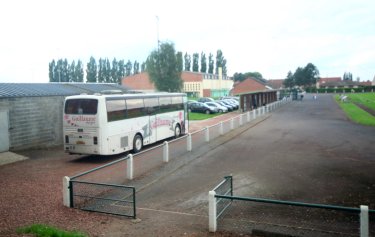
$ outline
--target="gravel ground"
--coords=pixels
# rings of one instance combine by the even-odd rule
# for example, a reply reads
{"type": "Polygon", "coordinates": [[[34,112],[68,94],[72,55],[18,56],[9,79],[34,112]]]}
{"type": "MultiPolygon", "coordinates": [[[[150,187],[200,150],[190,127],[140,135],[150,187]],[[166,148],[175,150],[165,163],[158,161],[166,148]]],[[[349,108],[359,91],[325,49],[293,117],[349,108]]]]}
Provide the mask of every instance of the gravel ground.
{"type": "MultiPolygon", "coordinates": [[[[16,229],[23,226],[39,223],[47,224],[67,230],[76,230],[84,232],[91,236],[211,236],[207,230],[194,228],[178,228],[176,222],[187,222],[183,217],[176,217],[176,215],[166,213],[158,215],[155,222],[155,213],[139,210],[143,220],[134,220],[126,218],[74,209],[63,206],[62,193],[62,181],[64,176],[72,176],[109,162],[119,158],[119,156],[102,157],[96,156],[87,156],[69,155],[63,152],[62,147],[56,147],[45,150],[31,150],[11,154],[13,159],[14,163],[8,163],[9,154],[1,153],[1,160],[7,161],[0,165],[0,185],[1,189],[0,196],[0,236],[21,236],[16,233],[16,229]],[[163,222],[169,224],[164,226],[163,222]],[[123,228],[127,229],[125,234],[123,228]]],[[[192,130],[198,130],[217,121],[214,119],[201,125],[196,121],[192,126],[192,130]]],[[[236,113],[229,113],[220,117],[226,119],[239,115],[236,113]]],[[[229,233],[221,233],[214,236],[236,236],[229,233]]],[[[201,219],[207,222],[207,216],[201,219]]]]}
{"type": "Polygon", "coordinates": [[[62,206],[62,178],[66,175],[72,175],[96,166],[101,163],[108,162],[108,158],[104,160],[81,158],[77,156],[70,156],[62,152],[61,146],[59,148],[43,151],[34,151],[24,152],[22,155],[29,157],[30,159],[6,165],[0,166],[0,184],[1,188],[0,197],[0,236],[18,236],[15,232],[16,228],[26,225],[38,223],[50,224],[54,226],[69,230],[80,230],[86,232],[91,236],[98,236],[104,232],[110,217],[105,215],[81,211],[62,206]]]}

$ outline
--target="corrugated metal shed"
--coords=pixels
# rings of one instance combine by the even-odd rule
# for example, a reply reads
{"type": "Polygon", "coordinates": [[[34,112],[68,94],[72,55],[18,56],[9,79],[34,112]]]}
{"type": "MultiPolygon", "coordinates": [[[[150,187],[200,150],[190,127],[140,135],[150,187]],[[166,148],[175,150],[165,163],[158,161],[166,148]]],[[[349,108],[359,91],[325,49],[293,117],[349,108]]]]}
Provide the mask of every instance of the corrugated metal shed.
{"type": "Polygon", "coordinates": [[[120,90],[124,92],[129,91],[129,88],[117,84],[107,83],[0,83],[0,98],[17,97],[47,96],[64,96],[75,95],[83,93],[91,94],[95,93],[99,93],[104,90],[120,90]]]}

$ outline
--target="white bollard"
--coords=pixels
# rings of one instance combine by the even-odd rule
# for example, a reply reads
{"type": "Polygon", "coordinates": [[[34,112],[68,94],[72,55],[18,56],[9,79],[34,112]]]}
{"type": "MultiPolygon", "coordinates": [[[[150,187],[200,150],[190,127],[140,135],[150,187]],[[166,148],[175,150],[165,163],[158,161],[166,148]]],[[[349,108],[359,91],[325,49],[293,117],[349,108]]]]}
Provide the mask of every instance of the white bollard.
{"type": "Polygon", "coordinates": [[[252,112],[253,118],[254,119],[256,119],[256,112],[255,108],[252,112]]]}
{"type": "Polygon", "coordinates": [[[209,191],[209,195],[208,199],[209,203],[209,232],[216,232],[217,226],[217,222],[216,218],[217,214],[216,203],[216,197],[215,199],[216,192],[214,191],[209,191]]]}
{"type": "Polygon", "coordinates": [[[250,122],[250,111],[248,111],[247,114],[247,123],[250,122]]]}
{"type": "Polygon", "coordinates": [[[233,130],[234,128],[234,120],[232,117],[230,124],[230,129],[233,130]]]}
{"type": "Polygon", "coordinates": [[[223,135],[224,134],[223,123],[221,120],[220,125],[220,135],[223,135]]]}
{"type": "Polygon", "coordinates": [[[242,126],[243,124],[243,120],[242,122],[243,118],[242,120],[242,113],[239,118],[239,126],[242,126]]]}
{"type": "Polygon", "coordinates": [[[169,144],[166,140],[164,143],[163,150],[163,162],[168,163],[169,161],[169,144]]]}
{"type": "Polygon", "coordinates": [[[133,155],[131,154],[128,155],[127,164],[127,179],[132,180],[133,178],[133,155]]]}
{"type": "Polygon", "coordinates": [[[205,141],[208,142],[210,141],[209,131],[209,127],[204,128],[206,129],[205,132],[205,141]]]}
{"type": "Polygon", "coordinates": [[[70,178],[68,176],[64,176],[66,177],[63,177],[63,205],[67,207],[70,207],[70,186],[69,188],[70,178]]]}
{"type": "Polygon", "coordinates": [[[190,132],[187,137],[187,151],[192,151],[192,140],[190,132]]]}
{"type": "Polygon", "coordinates": [[[368,206],[362,205],[360,207],[361,210],[360,215],[360,237],[368,237],[369,235],[369,219],[368,210],[368,206]]]}

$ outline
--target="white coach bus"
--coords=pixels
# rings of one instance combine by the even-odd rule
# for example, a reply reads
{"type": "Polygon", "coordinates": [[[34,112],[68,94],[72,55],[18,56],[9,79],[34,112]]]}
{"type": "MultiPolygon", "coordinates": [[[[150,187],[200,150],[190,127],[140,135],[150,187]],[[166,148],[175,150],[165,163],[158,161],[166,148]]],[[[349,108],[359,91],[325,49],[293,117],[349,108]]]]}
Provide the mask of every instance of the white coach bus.
{"type": "Polygon", "coordinates": [[[185,93],[155,93],[153,94],[124,94],[120,95],[110,94],[102,94],[69,96],[65,99],[63,119],[64,149],[67,153],[108,155],[117,154],[130,150],[138,153],[144,145],[148,145],[173,136],[177,137],[188,131],[187,110],[187,98],[185,93]]]}

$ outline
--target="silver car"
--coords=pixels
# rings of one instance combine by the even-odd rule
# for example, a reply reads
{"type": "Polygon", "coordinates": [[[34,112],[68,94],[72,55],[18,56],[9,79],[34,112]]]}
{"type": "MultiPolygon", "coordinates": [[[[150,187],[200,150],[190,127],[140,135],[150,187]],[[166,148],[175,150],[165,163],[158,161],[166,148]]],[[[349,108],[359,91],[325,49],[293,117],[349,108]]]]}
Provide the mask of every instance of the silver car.
{"type": "Polygon", "coordinates": [[[217,108],[217,109],[219,113],[228,112],[228,108],[225,107],[215,102],[205,102],[205,104],[211,107],[213,107],[217,108]]]}

